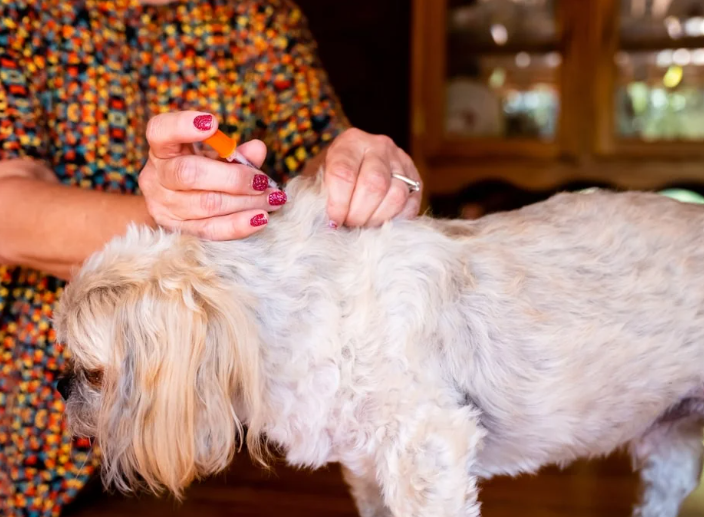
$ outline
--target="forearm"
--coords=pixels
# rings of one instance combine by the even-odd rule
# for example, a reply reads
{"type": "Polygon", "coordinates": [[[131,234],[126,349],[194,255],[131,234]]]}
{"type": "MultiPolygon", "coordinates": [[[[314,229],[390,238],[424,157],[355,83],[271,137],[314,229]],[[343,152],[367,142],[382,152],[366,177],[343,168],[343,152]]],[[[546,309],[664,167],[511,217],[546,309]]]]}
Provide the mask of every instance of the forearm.
{"type": "Polygon", "coordinates": [[[12,265],[21,265],[36,268],[68,280],[74,268],[82,263],[89,255],[98,250],[111,238],[124,232],[130,222],[153,225],[142,196],[113,194],[91,191],[24,177],[0,177],[0,262],[12,265]]]}

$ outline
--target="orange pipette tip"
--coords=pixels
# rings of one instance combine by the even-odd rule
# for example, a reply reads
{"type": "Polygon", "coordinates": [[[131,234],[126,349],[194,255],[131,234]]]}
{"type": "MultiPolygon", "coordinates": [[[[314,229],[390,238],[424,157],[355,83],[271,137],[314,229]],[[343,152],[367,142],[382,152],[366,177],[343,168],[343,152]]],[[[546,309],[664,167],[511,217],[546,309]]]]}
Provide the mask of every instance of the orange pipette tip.
{"type": "MultiPolygon", "coordinates": [[[[213,148],[218,153],[220,157],[230,162],[234,162],[259,170],[255,165],[250,162],[247,158],[236,151],[237,147],[235,141],[227,136],[222,131],[217,130],[215,134],[203,141],[205,143],[213,148]]],[[[272,188],[276,188],[276,183],[269,177],[269,186],[272,188]]]]}
{"type": "Polygon", "coordinates": [[[221,158],[230,159],[237,146],[234,140],[233,140],[218,129],[212,136],[204,140],[204,142],[213,148],[221,158]]]}

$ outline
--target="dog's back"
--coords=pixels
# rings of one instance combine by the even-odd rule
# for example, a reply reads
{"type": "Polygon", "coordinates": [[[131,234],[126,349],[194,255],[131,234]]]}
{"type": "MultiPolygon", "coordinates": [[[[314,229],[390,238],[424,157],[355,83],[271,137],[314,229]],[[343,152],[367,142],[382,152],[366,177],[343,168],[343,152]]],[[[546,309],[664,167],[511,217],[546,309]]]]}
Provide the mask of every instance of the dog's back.
{"type": "MultiPolygon", "coordinates": [[[[333,336],[319,360],[328,363],[330,349],[343,374],[339,384],[351,387],[349,396],[338,393],[339,403],[361,408],[372,423],[420,403],[411,397],[428,395],[421,388],[448,378],[452,381],[441,388],[476,406],[489,433],[480,454],[488,473],[528,470],[552,461],[569,461],[581,455],[605,453],[639,435],[670,408],[701,386],[704,369],[704,270],[704,208],[645,193],[562,194],[516,211],[490,215],[475,221],[443,221],[423,217],[413,221],[397,221],[378,229],[333,231],[326,227],[324,194],[298,181],[292,191],[292,206],[281,211],[271,228],[256,239],[285,240],[289,265],[280,278],[267,275],[279,292],[307,290],[298,278],[313,279],[327,294],[297,319],[297,329],[318,337],[333,336]],[[330,305],[339,308],[339,317],[330,316],[330,305]],[[384,408],[384,414],[373,415],[373,407],[384,408]],[[352,359],[345,357],[343,350],[353,350],[352,359]]],[[[318,356],[323,346],[314,340],[297,343],[296,350],[318,356]]],[[[362,424],[358,421],[336,420],[342,430],[362,424]]],[[[268,341],[288,347],[285,340],[272,338],[268,341]]],[[[283,257],[274,255],[262,260],[281,262],[283,257]]]]}

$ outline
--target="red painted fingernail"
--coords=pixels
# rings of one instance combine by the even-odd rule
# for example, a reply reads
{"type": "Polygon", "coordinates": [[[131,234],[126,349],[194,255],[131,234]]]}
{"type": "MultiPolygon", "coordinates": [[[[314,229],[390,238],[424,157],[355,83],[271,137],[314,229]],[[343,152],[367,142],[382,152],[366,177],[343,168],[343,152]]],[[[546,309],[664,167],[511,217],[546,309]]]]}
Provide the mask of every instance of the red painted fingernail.
{"type": "Polygon", "coordinates": [[[259,214],[255,216],[254,216],[250,221],[251,226],[256,227],[258,227],[264,225],[268,223],[268,220],[265,214],[259,214]]]}
{"type": "Polygon", "coordinates": [[[338,224],[331,220],[328,225],[330,229],[336,229],[338,228],[338,224]]]}
{"type": "Polygon", "coordinates": [[[203,131],[208,131],[212,128],[213,122],[213,115],[199,115],[193,121],[194,125],[198,130],[203,131]]]}
{"type": "Polygon", "coordinates": [[[287,200],[287,195],[282,191],[276,191],[271,193],[268,197],[269,204],[275,206],[279,206],[285,204],[287,200]]]}
{"type": "Polygon", "coordinates": [[[259,191],[266,191],[269,186],[269,179],[266,175],[260,174],[256,174],[253,179],[252,186],[254,190],[259,191]]]}

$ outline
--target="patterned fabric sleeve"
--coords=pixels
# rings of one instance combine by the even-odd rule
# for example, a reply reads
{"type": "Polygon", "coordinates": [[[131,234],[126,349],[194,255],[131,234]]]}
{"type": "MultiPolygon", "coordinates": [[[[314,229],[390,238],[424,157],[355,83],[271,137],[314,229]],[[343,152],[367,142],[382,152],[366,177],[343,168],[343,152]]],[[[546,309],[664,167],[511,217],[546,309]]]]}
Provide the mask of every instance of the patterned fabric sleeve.
{"type": "Polygon", "coordinates": [[[0,3],[0,160],[27,157],[43,160],[47,158],[46,129],[41,121],[44,120],[39,92],[35,86],[42,78],[44,67],[44,60],[39,49],[34,46],[33,36],[35,25],[39,23],[35,9],[24,9],[19,14],[16,2],[0,3]]]}
{"type": "MultiPolygon", "coordinates": [[[[30,46],[33,25],[36,20],[36,11],[32,9],[23,9],[23,16],[19,15],[17,2],[0,2],[0,160],[29,157],[43,160],[46,156],[46,148],[43,138],[44,130],[37,120],[42,120],[37,92],[29,80],[31,74],[37,75],[38,71],[35,55],[30,46]]],[[[3,315],[10,305],[10,289],[12,277],[16,269],[0,264],[0,352],[5,352],[4,343],[8,339],[3,323],[3,315]]],[[[3,416],[5,404],[3,372],[0,372],[0,420],[3,416]]]]}
{"type": "Polygon", "coordinates": [[[313,157],[338,135],[350,126],[317,55],[317,44],[308,28],[306,19],[299,8],[286,0],[272,1],[265,34],[268,47],[265,52],[264,59],[256,66],[259,91],[258,105],[261,122],[266,128],[264,140],[269,150],[266,166],[285,180],[301,171],[307,160],[313,157]]]}
{"type": "MultiPolygon", "coordinates": [[[[42,138],[44,131],[37,121],[42,119],[39,113],[40,109],[37,92],[29,80],[30,74],[38,74],[37,65],[30,44],[36,12],[32,9],[23,9],[23,16],[19,15],[17,2],[0,2],[0,160],[29,157],[43,160],[46,156],[46,147],[42,138]]],[[[5,343],[8,339],[3,316],[11,303],[11,281],[16,269],[0,264],[0,353],[6,354],[5,343]]],[[[4,396],[6,380],[3,371],[0,371],[0,421],[3,417],[6,401],[4,396]]],[[[0,367],[5,364],[0,357],[0,367]]],[[[3,485],[0,478],[0,491],[3,485]]]]}

